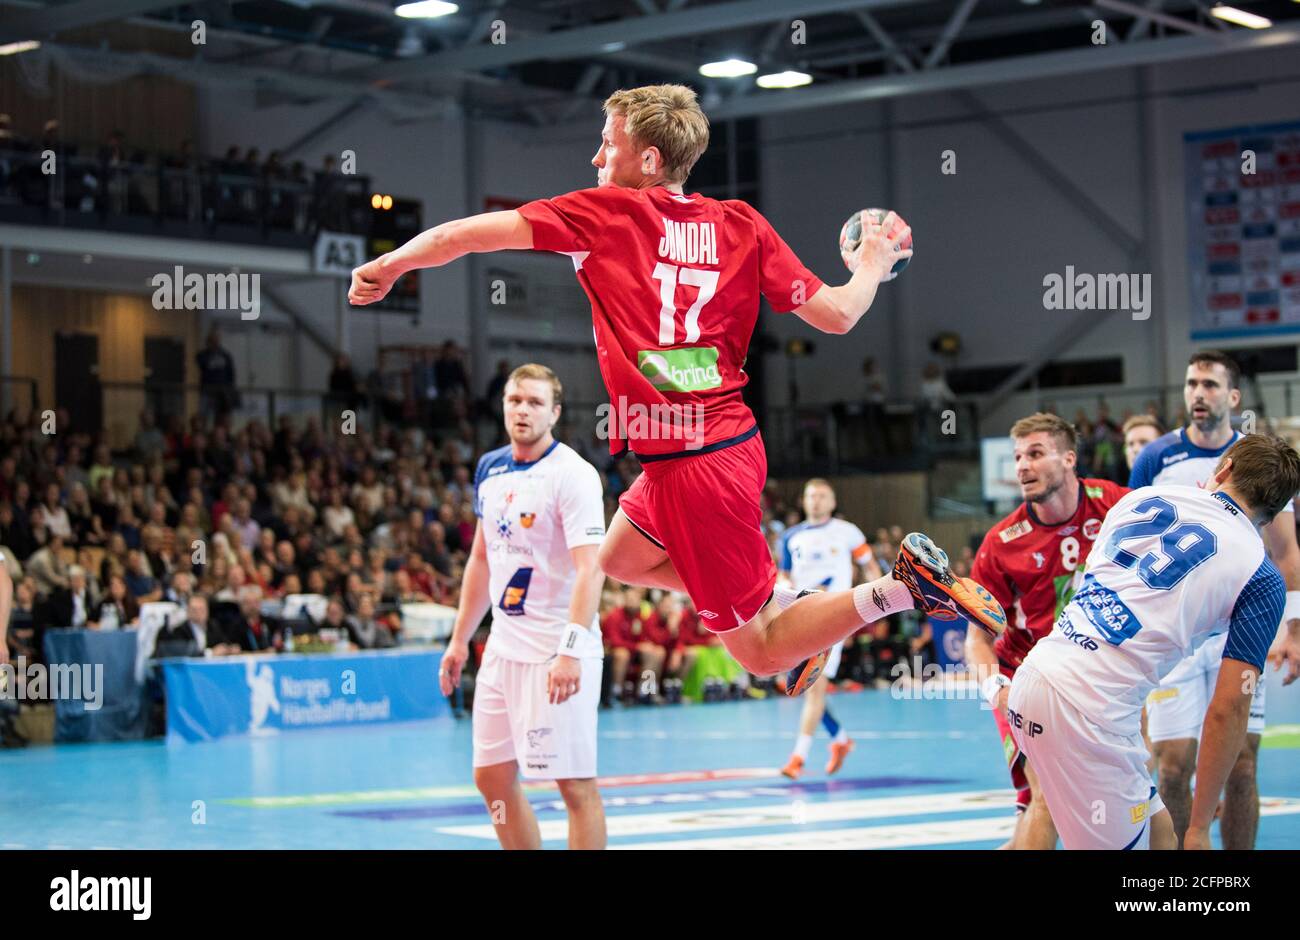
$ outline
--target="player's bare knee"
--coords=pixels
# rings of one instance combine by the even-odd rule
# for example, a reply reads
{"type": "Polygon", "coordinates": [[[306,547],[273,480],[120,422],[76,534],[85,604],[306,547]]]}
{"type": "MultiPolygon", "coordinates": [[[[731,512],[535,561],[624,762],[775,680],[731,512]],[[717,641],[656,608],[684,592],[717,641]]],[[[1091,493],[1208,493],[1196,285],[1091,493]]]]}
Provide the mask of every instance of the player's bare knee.
{"type": "Polygon", "coordinates": [[[1180,754],[1167,753],[1157,758],[1158,775],[1161,792],[1184,792],[1190,790],[1192,775],[1192,770],[1180,754]]]}
{"type": "Polygon", "coordinates": [[[596,804],[600,803],[600,795],[594,778],[560,780],[556,782],[568,810],[574,812],[587,809],[596,804]]]}
{"type": "Polygon", "coordinates": [[[1238,792],[1247,793],[1253,790],[1256,785],[1257,764],[1255,755],[1251,752],[1249,748],[1245,748],[1239,756],[1230,771],[1225,786],[1225,793],[1231,795],[1238,792]]]}
{"type": "Polygon", "coordinates": [[[772,657],[766,648],[752,651],[747,651],[745,655],[739,655],[733,654],[739,663],[751,674],[761,677],[773,676],[788,671],[793,665],[785,666],[772,657]]]}
{"type": "Polygon", "coordinates": [[[481,795],[489,799],[500,799],[507,795],[515,782],[515,775],[512,769],[504,765],[499,764],[474,768],[473,773],[474,782],[481,795]]]}
{"type": "Polygon", "coordinates": [[[771,644],[772,637],[769,625],[775,615],[768,616],[766,607],[741,628],[721,635],[730,654],[751,674],[761,677],[776,675],[787,671],[795,666],[794,662],[783,662],[774,656],[771,644]]]}

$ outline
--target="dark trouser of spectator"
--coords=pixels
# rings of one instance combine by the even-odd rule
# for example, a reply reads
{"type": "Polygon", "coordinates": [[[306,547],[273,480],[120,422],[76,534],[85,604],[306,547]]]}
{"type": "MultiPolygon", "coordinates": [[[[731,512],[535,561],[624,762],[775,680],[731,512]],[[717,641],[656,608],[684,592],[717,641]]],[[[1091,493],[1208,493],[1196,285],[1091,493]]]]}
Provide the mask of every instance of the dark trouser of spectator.
{"type": "Polygon", "coordinates": [[[15,726],[20,712],[20,705],[16,698],[5,696],[0,698],[0,747],[7,748],[24,747],[29,742],[17,731],[15,726]]]}
{"type": "Polygon", "coordinates": [[[624,682],[626,678],[633,651],[624,647],[616,647],[609,650],[605,660],[605,667],[602,671],[602,703],[607,707],[612,704],[614,698],[623,699],[624,682]]]}
{"type": "Polygon", "coordinates": [[[907,658],[907,645],[903,638],[886,633],[882,636],[877,634],[868,642],[863,665],[864,681],[871,682],[883,680],[889,682],[899,677],[897,667],[907,658]]]}
{"type": "Polygon", "coordinates": [[[699,646],[684,646],[678,645],[669,652],[663,673],[663,677],[680,679],[685,677],[690,671],[698,654],[699,646]]]}
{"type": "Polygon", "coordinates": [[[602,662],[601,684],[599,702],[600,708],[608,708],[612,706],[612,690],[613,686],[612,679],[613,673],[612,656],[608,650],[602,662]]]}
{"type": "Polygon", "coordinates": [[[845,639],[842,650],[840,666],[836,676],[830,681],[837,682],[849,680],[861,683],[868,681],[863,675],[867,636],[855,636],[845,639]]]}
{"type": "Polygon", "coordinates": [[[201,413],[207,418],[212,421],[229,414],[238,404],[238,394],[235,388],[228,386],[209,386],[201,389],[200,400],[201,413]]]}
{"type": "Polygon", "coordinates": [[[640,669],[635,677],[635,696],[640,704],[661,703],[661,698],[659,693],[667,652],[663,646],[645,641],[638,644],[637,651],[640,669]]]}

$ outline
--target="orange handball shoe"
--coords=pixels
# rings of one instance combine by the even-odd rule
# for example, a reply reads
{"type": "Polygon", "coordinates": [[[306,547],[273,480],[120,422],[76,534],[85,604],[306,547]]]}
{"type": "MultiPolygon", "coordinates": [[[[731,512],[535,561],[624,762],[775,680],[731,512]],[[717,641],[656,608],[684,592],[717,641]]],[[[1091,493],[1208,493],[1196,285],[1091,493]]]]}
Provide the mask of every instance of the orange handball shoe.
{"type": "Polygon", "coordinates": [[[793,697],[801,695],[816,682],[822,673],[831,651],[827,649],[804,661],[789,672],[786,678],[786,694],[793,697]]]}
{"type": "Polygon", "coordinates": [[[916,608],[927,616],[946,621],[964,619],[995,639],[1004,631],[1006,624],[1005,614],[1000,605],[987,590],[969,578],[957,578],[951,572],[946,553],[936,546],[930,538],[920,533],[910,533],[903,541],[892,573],[894,578],[907,586],[913,597],[916,608]]]}
{"type": "Polygon", "coordinates": [[[781,768],[780,773],[785,776],[793,780],[799,778],[803,771],[805,760],[796,754],[792,754],[785,766],[781,768]]]}
{"type": "Polygon", "coordinates": [[[825,773],[830,776],[840,770],[847,756],[854,749],[854,743],[850,738],[841,743],[832,741],[830,745],[831,756],[825,768],[825,773]]]}

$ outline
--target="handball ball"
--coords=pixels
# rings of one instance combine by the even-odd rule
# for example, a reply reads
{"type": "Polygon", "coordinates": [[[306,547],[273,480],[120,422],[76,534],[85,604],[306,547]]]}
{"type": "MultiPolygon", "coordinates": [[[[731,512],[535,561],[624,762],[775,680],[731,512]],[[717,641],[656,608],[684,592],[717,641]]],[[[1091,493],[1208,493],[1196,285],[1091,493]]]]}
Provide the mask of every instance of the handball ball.
{"type": "MultiPolygon", "coordinates": [[[[839,245],[842,258],[851,272],[856,271],[858,264],[857,254],[860,247],[862,236],[862,216],[864,211],[870,220],[878,224],[882,223],[888,214],[887,210],[872,208],[853,213],[842,227],[839,238],[839,245]]],[[[896,262],[889,274],[882,280],[890,281],[897,277],[909,264],[910,257],[896,262]]],[[[912,239],[910,235],[900,244],[900,248],[912,249],[912,239]]],[[[900,219],[898,225],[905,225],[900,219]]]]}

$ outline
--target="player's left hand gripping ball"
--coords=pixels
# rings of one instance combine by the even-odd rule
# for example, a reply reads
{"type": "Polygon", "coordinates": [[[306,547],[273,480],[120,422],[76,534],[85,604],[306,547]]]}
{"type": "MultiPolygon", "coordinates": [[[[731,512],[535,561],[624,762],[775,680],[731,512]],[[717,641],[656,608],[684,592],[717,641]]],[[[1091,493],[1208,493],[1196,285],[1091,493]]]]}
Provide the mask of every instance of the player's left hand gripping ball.
{"type": "MultiPolygon", "coordinates": [[[[883,226],[890,215],[889,211],[876,208],[872,208],[853,213],[843,225],[839,237],[839,247],[842,259],[851,272],[855,272],[859,266],[863,234],[864,215],[868,224],[883,226]]],[[[881,282],[892,281],[910,264],[910,255],[897,261],[881,282]]],[[[895,245],[895,250],[912,251],[914,246],[910,231],[895,245]]],[[[885,235],[891,235],[908,227],[898,215],[894,213],[890,231],[885,235]]]]}

